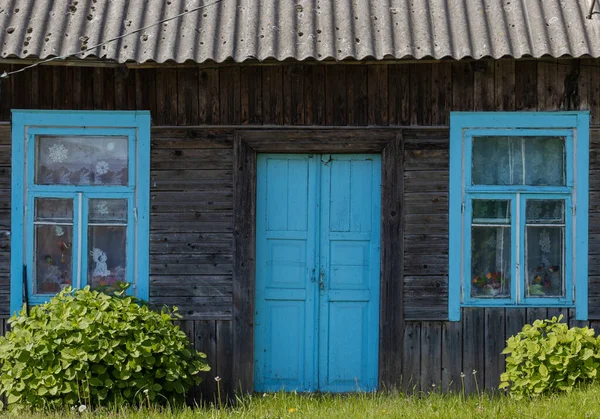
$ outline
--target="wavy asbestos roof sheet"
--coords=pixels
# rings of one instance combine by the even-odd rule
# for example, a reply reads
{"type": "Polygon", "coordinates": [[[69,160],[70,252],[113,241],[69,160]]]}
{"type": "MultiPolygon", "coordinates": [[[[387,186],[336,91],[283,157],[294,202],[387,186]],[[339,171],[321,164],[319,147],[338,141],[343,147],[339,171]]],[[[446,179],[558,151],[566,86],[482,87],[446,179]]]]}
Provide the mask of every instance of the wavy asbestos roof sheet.
{"type": "MultiPolygon", "coordinates": [[[[591,19],[586,19],[591,0],[223,0],[201,10],[134,34],[80,55],[124,62],[186,62],[264,60],[344,59],[461,58],[544,56],[600,56],[600,14],[594,14],[591,19]]],[[[216,0],[0,0],[0,58],[44,58],[69,54],[197,7],[216,0]]]]}

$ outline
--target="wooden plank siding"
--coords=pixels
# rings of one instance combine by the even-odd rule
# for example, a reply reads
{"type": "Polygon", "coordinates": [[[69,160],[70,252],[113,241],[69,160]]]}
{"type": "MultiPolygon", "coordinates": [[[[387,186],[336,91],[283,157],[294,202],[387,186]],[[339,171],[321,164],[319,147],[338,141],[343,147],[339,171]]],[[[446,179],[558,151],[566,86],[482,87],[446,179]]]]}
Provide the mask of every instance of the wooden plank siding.
{"type": "MultiPolygon", "coordinates": [[[[381,63],[371,65],[299,63],[276,65],[217,65],[134,69],[43,66],[2,80],[0,102],[0,330],[8,313],[10,244],[10,109],[145,109],[152,114],[150,249],[150,301],[153,306],[177,305],[184,316],[181,325],[197,348],[207,353],[213,369],[197,394],[213,395],[216,374],[227,391],[252,381],[251,365],[240,365],[253,352],[252,329],[253,285],[234,280],[234,273],[251,278],[252,249],[241,246],[255,213],[234,213],[253,183],[254,162],[241,166],[235,163],[244,159],[233,150],[241,132],[251,134],[252,150],[236,149],[251,158],[258,151],[295,152],[312,143],[313,151],[359,152],[361,143],[351,133],[363,130],[389,132],[395,140],[383,150],[391,164],[383,169],[398,187],[383,192],[389,196],[388,212],[383,214],[383,224],[397,227],[382,233],[401,238],[385,257],[394,259],[388,279],[381,287],[381,326],[389,333],[381,335],[380,378],[383,384],[417,390],[474,391],[477,377],[479,389],[495,389],[504,359],[499,355],[505,340],[534,318],[565,314],[565,321],[575,324],[572,310],[464,309],[461,322],[447,323],[449,112],[460,110],[552,110],[586,109],[591,111],[589,250],[589,324],[599,327],[600,313],[600,59],[561,60],[506,60],[473,62],[381,63]],[[286,145],[277,139],[279,129],[295,132],[286,145]],[[342,127],[348,138],[347,144],[330,140],[342,127]]],[[[23,66],[0,64],[0,72],[18,69],[23,66]]]]}

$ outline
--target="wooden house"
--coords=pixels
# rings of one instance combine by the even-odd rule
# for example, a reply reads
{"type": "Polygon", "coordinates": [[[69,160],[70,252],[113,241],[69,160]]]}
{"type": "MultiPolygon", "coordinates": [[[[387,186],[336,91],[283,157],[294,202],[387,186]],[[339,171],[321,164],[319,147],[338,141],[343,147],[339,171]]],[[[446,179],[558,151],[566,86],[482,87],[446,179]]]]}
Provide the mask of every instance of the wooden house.
{"type": "Polygon", "coordinates": [[[530,321],[562,314],[569,323],[599,326],[600,308],[600,10],[593,0],[417,0],[410,2],[398,0],[205,0],[4,0],[0,5],[0,327],[24,301],[37,305],[65,286],[103,286],[121,280],[133,282],[132,292],[157,307],[177,305],[183,317],[181,325],[199,350],[207,353],[212,370],[201,389],[209,395],[216,387],[215,376],[230,390],[354,391],[397,387],[442,391],[476,388],[495,389],[504,366],[502,351],[506,339],[530,321]]]}

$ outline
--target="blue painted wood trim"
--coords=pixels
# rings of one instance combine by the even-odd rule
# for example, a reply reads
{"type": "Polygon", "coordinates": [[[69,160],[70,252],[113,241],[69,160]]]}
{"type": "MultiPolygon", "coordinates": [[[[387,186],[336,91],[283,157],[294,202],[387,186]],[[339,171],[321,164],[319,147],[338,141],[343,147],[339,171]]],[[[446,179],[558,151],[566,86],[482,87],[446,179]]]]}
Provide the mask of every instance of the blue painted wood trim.
{"type": "Polygon", "coordinates": [[[135,259],[136,263],[136,271],[135,275],[136,287],[135,291],[138,298],[147,301],[149,300],[149,257],[150,253],[149,249],[150,215],[150,153],[151,145],[150,141],[151,137],[150,133],[151,121],[149,112],[135,112],[135,125],[137,128],[137,155],[138,159],[136,167],[137,173],[136,201],[137,209],[137,234],[136,255],[135,259]]]}
{"type": "MultiPolygon", "coordinates": [[[[29,297],[30,304],[38,304],[47,300],[51,295],[32,295],[33,247],[26,244],[26,237],[33,238],[33,214],[26,214],[25,201],[30,200],[30,209],[34,196],[71,197],[76,201],[83,198],[82,205],[87,205],[87,198],[124,197],[135,195],[135,204],[131,202],[130,219],[138,218],[134,230],[133,221],[128,224],[128,237],[136,237],[136,245],[128,239],[128,257],[135,252],[132,262],[133,267],[128,272],[128,276],[134,278],[136,295],[146,301],[149,295],[149,222],[150,144],[150,114],[146,111],[76,111],[12,110],[12,166],[11,261],[10,313],[14,314],[21,309],[23,298],[23,267],[27,262],[29,297]],[[43,186],[33,184],[33,167],[26,169],[26,156],[35,156],[33,138],[35,134],[66,135],[126,135],[130,138],[129,159],[129,186],[43,186]],[[30,222],[26,232],[24,222],[26,217],[30,222]],[[31,247],[29,257],[25,249],[31,247]]],[[[82,254],[82,267],[74,263],[74,270],[78,269],[81,275],[81,286],[87,283],[87,270],[82,270],[87,263],[87,256],[82,254]]],[[[77,226],[86,220],[74,219],[74,241],[76,240],[77,226]]],[[[82,229],[82,247],[87,237],[87,231],[82,229]]]]}
{"type": "Polygon", "coordinates": [[[449,251],[448,316],[450,321],[459,321],[461,312],[462,264],[462,239],[463,219],[462,215],[463,179],[463,149],[461,115],[455,113],[451,113],[450,118],[450,164],[449,187],[449,251]]]}
{"type": "MultiPolygon", "coordinates": [[[[460,306],[481,306],[478,302],[463,301],[464,270],[462,249],[467,245],[464,241],[465,220],[462,208],[465,200],[465,193],[492,192],[572,194],[576,213],[574,220],[574,235],[572,251],[573,275],[571,279],[575,284],[575,298],[576,316],[578,320],[587,320],[588,304],[588,248],[589,168],[589,111],[570,111],[566,112],[452,112],[450,118],[450,146],[449,219],[449,294],[448,302],[449,321],[460,321],[460,306]],[[466,157],[470,152],[463,139],[465,133],[481,135],[488,133],[498,135],[499,129],[508,129],[507,133],[514,135],[565,135],[567,139],[567,187],[547,187],[537,188],[522,186],[508,188],[489,186],[465,186],[466,172],[470,173],[470,160],[466,157]]],[[[573,302],[551,301],[545,300],[542,305],[535,302],[518,303],[513,306],[573,307],[573,302]]]]}
{"type": "Polygon", "coordinates": [[[590,120],[589,111],[585,112],[579,112],[577,122],[574,140],[575,159],[576,163],[575,172],[575,208],[576,212],[575,225],[575,239],[573,253],[575,257],[575,282],[576,320],[588,320],[588,231],[589,191],[589,140],[590,120]]]}
{"type": "Polygon", "coordinates": [[[10,298],[10,315],[16,314],[23,306],[23,267],[25,260],[23,235],[24,237],[24,193],[25,167],[24,163],[25,155],[25,143],[26,135],[24,121],[23,122],[24,115],[20,113],[13,113],[12,118],[12,150],[11,213],[11,275],[10,298]]]}

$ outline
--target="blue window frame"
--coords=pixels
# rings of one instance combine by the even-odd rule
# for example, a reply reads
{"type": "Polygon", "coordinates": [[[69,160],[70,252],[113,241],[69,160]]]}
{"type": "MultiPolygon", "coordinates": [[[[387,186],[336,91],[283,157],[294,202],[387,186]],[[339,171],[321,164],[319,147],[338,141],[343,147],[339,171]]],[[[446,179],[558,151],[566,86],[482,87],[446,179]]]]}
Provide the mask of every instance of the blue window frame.
{"type": "Polygon", "coordinates": [[[132,111],[44,111],[12,110],[12,172],[11,271],[10,309],[12,314],[21,309],[24,301],[31,305],[43,303],[65,286],[82,287],[88,285],[99,288],[113,286],[119,281],[132,283],[129,292],[144,300],[148,300],[149,240],[149,173],[150,151],[150,116],[148,112],[132,111]]]}
{"type": "Polygon", "coordinates": [[[588,277],[589,112],[452,112],[450,123],[449,270],[449,320],[460,321],[461,307],[477,306],[488,307],[575,307],[577,320],[586,320],[588,308],[587,294],[588,277]]]}

